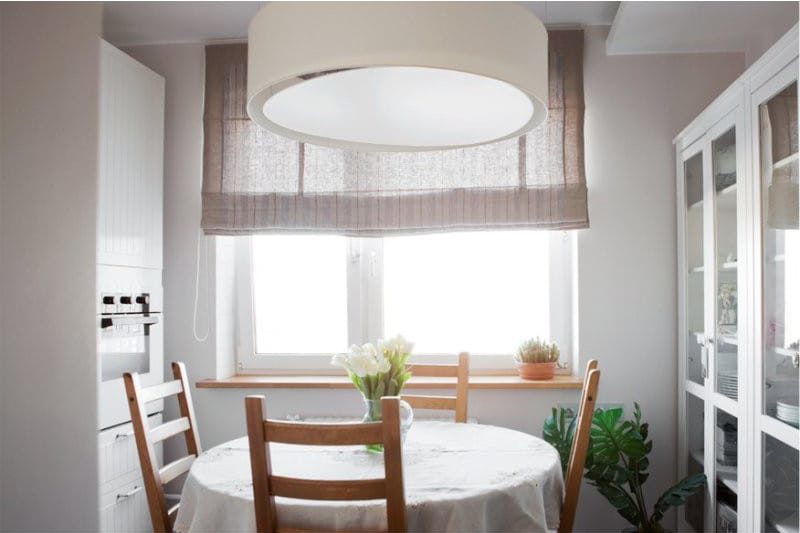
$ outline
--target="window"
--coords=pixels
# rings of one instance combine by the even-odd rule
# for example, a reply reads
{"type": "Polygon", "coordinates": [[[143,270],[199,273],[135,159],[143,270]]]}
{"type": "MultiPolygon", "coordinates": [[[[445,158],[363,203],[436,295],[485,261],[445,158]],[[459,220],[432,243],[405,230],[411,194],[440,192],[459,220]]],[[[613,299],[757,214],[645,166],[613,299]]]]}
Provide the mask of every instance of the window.
{"type": "Polygon", "coordinates": [[[328,369],[330,355],[346,351],[350,344],[367,342],[400,333],[415,343],[415,358],[433,361],[463,351],[470,351],[475,368],[507,368],[513,366],[513,353],[520,342],[536,335],[558,342],[564,363],[571,361],[572,283],[572,238],[570,233],[546,231],[494,231],[393,237],[378,239],[318,235],[310,236],[265,235],[237,238],[237,268],[239,340],[238,356],[240,371],[255,371],[267,369],[301,370],[328,369]]]}
{"type": "Polygon", "coordinates": [[[313,236],[297,238],[288,236],[255,237],[253,242],[252,277],[255,352],[260,354],[277,353],[330,353],[333,347],[347,346],[348,338],[347,327],[346,244],[345,238],[330,236],[313,236]]]}
{"type": "Polygon", "coordinates": [[[415,341],[417,350],[422,353],[451,353],[461,351],[488,354],[510,354],[527,335],[549,337],[549,247],[547,233],[486,232],[447,234],[418,237],[401,237],[384,240],[383,273],[384,327],[386,333],[403,332],[406,337],[415,341]]]}

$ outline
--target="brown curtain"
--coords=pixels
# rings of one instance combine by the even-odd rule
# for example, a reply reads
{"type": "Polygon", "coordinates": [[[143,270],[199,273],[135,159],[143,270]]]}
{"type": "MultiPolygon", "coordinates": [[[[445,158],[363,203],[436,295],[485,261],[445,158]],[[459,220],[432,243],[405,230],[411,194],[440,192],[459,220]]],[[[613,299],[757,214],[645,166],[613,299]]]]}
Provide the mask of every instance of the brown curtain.
{"type": "Polygon", "coordinates": [[[246,112],[247,44],[206,46],[205,128],[202,226],[206,234],[303,233],[329,233],[353,236],[367,236],[473,230],[525,228],[537,229],[575,229],[589,227],[583,151],[583,31],[550,31],[549,36],[549,114],[546,122],[525,136],[493,144],[464,149],[411,153],[384,152],[380,153],[353,152],[301,143],[269,133],[249,120],[246,112]]]}

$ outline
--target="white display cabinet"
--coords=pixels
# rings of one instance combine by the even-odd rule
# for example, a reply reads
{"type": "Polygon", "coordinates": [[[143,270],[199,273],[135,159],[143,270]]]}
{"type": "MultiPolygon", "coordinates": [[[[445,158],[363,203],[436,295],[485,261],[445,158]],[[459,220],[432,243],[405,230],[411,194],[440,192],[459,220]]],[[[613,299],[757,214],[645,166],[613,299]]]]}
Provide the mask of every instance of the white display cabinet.
{"type": "Polygon", "coordinates": [[[709,481],[705,493],[695,495],[679,513],[679,529],[693,531],[763,531],[798,532],[800,434],[797,429],[800,353],[800,230],[798,224],[798,31],[796,26],[682,131],[675,140],[677,161],[679,326],[679,474],[683,476],[704,471],[709,481]]]}

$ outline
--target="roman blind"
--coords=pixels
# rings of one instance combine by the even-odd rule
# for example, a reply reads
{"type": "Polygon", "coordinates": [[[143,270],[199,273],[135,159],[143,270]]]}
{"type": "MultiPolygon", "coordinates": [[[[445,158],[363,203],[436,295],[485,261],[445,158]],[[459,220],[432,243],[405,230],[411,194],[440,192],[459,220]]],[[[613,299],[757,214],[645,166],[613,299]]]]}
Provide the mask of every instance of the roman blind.
{"type": "Polygon", "coordinates": [[[272,134],[253,123],[246,114],[247,70],[247,44],[207,45],[204,123],[204,158],[202,200],[202,228],[206,234],[226,235],[266,233],[326,233],[353,236],[368,236],[494,229],[575,229],[589,227],[583,144],[583,31],[549,31],[549,114],[545,123],[525,136],[488,145],[456,150],[406,153],[390,152],[355,152],[301,143],[272,134]]]}

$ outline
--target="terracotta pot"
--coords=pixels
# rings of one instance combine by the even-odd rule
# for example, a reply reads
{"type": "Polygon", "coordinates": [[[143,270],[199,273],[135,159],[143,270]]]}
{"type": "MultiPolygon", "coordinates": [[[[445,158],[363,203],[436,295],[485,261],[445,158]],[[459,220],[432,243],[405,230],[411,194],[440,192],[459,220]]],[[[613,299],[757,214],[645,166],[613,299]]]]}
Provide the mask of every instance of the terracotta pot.
{"type": "Polygon", "coordinates": [[[545,380],[553,378],[557,364],[556,362],[549,362],[547,363],[518,363],[518,370],[521,378],[528,380],[545,380]]]}

